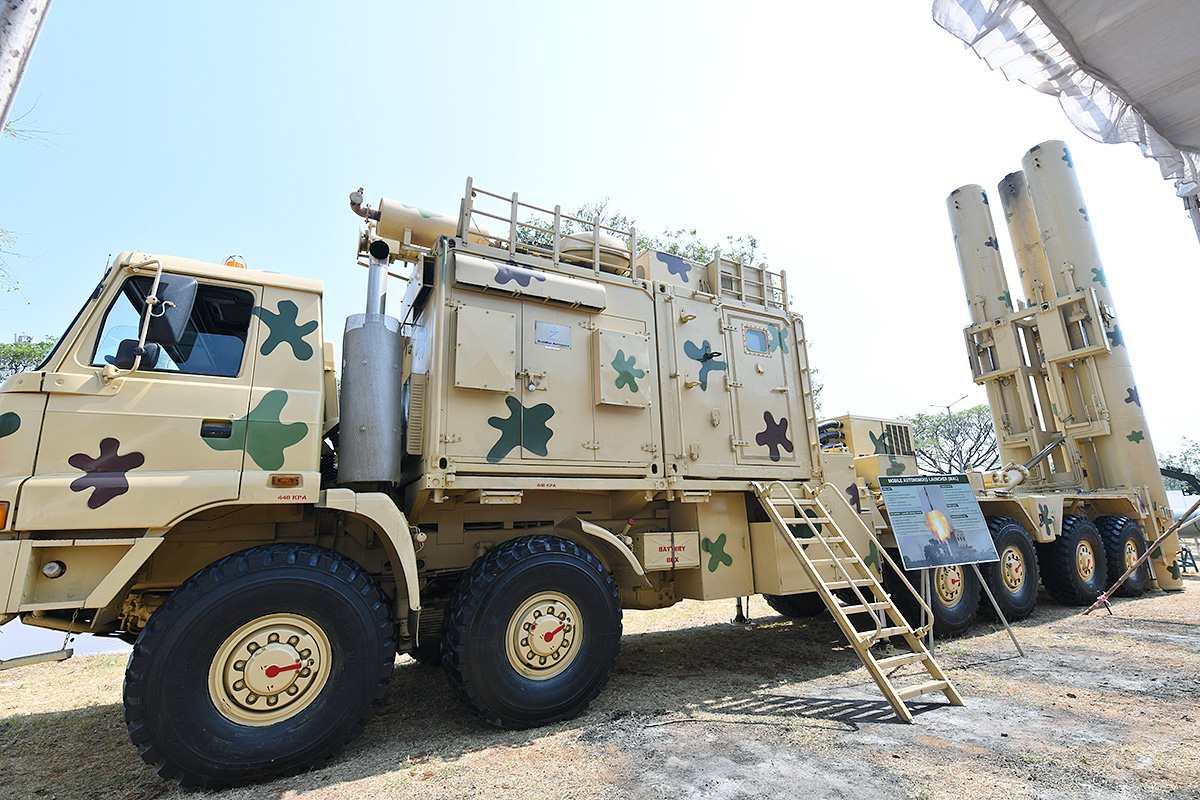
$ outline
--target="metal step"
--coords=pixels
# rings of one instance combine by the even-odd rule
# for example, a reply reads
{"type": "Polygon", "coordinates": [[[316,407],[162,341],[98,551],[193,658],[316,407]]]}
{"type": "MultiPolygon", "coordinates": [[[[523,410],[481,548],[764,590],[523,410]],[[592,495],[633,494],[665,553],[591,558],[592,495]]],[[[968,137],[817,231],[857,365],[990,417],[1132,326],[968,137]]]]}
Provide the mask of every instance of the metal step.
{"type": "Polygon", "coordinates": [[[889,609],[892,605],[891,601],[879,601],[875,602],[871,602],[867,605],[858,604],[844,605],[840,607],[843,612],[848,615],[862,613],[868,611],[879,611],[889,609]]]}
{"type": "Polygon", "coordinates": [[[906,665],[911,663],[924,662],[929,656],[929,652],[916,652],[876,659],[876,665],[885,670],[888,670],[906,665]]]}
{"type": "Polygon", "coordinates": [[[73,648],[65,648],[57,651],[36,654],[4,660],[0,660],[0,671],[43,663],[67,660],[73,656],[73,648]]]}
{"type": "Polygon", "coordinates": [[[901,688],[896,691],[901,700],[907,700],[922,695],[947,690],[950,686],[950,682],[945,680],[934,680],[901,688]]]}

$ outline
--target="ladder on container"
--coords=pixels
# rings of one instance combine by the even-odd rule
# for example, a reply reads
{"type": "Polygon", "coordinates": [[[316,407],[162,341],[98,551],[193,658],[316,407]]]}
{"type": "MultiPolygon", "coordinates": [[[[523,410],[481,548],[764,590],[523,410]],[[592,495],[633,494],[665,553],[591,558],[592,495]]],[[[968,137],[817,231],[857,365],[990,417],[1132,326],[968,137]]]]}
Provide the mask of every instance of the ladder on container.
{"type": "MultiPolygon", "coordinates": [[[[854,650],[899,718],[910,723],[914,720],[904,701],[926,694],[942,692],[953,705],[963,705],[962,697],[921,640],[929,627],[915,630],[910,626],[874,574],[855,550],[818,495],[825,488],[853,514],[851,509],[837,489],[828,484],[813,492],[804,483],[798,486],[799,495],[783,483],[777,481],[769,484],[752,483],[756,495],[777,530],[803,567],[810,580],[854,650]],[[888,673],[909,664],[919,664],[925,675],[915,683],[897,686],[888,673]],[[876,643],[894,636],[902,637],[912,652],[898,655],[881,655],[871,649],[876,643]],[[834,593],[839,590],[852,597],[846,605],[840,604],[834,593]],[[865,619],[871,620],[870,624],[860,624],[865,619]]],[[[880,558],[892,563],[889,555],[879,547],[880,558]]],[[[924,605],[918,594],[906,583],[908,590],[924,605]]],[[[913,679],[907,676],[895,680],[913,679]]]]}

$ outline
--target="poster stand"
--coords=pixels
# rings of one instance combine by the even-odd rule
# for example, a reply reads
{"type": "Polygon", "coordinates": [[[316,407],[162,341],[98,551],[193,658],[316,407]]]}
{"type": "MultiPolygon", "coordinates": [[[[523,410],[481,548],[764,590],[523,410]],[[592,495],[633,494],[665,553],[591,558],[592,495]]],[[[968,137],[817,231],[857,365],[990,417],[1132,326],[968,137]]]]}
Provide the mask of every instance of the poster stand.
{"type": "Polygon", "coordinates": [[[957,567],[965,571],[969,564],[1021,657],[1025,654],[990,588],[984,580],[978,564],[1000,560],[968,475],[927,476],[879,477],[879,485],[905,570],[921,572],[922,626],[928,626],[926,647],[932,653],[934,648],[934,631],[926,609],[932,609],[933,593],[931,569],[957,567]]]}
{"type": "MultiPolygon", "coordinates": [[[[1020,657],[1025,657],[1025,653],[1021,647],[1010,624],[1005,617],[988,585],[984,580],[977,562],[971,565],[982,589],[984,590],[996,613],[1009,635],[1020,657]]],[[[922,598],[927,608],[931,608],[932,599],[930,569],[921,569],[922,579],[922,598]]],[[[927,636],[926,646],[932,655],[934,648],[934,636],[933,627],[924,608],[922,608],[922,625],[929,625],[927,636]]]]}

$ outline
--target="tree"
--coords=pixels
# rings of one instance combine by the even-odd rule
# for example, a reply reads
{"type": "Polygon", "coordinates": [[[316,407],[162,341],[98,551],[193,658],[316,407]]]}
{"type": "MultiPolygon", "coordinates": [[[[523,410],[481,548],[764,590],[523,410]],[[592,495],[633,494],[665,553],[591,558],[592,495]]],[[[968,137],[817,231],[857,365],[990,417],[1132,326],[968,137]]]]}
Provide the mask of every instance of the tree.
{"type": "Polygon", "coordinates": [[[47,337],[38,342],[30,341],[18,341],[14,343],[0,343],[0,380],[5,379],[16,373],[33,370],[43,362],[57,342],[57,337],[47,337]]]}
{"type": "Polygon", "coordinates": [[[990,470],[999,467],[999,451],[990,408],[986,403],[951,414],[918,414],[904,418],[912,425],[913,443],[919,469],[925,473],[940,474],[963,473],[971,469],[990,470]]]}
{"type": "MultiPolygon", "coordinates": [[[[720,249],[723,257],[754,265],[758,260],[758,245],[756,237],[748,234],[736,237],[727,236],[724,244],[717,242],[706,244],[702,241],[696,229],[665,229],[659,236],[645,236],[639,232],[637,250],[648,248],[689,259],[702,264],[712,261],[716,250],[720,249]]],[[[623,230],[637,227],[635,219],[610,206],[611,198],[583,204],[571,216],[590,221],[599,216],[601,225],[623,230]]],[[[518,244],[531,245],[546,250],[551,250],[552,217],[539,216],[529,219],[517,229],[518,244]]],[[[565,235],[593,230],[591,224],[580,224],[571,219],[561,220],[561,232],[565,235]]]]}
{"type": "MultiPolygon", "coordinates": [[[[1200,441],[1183,436],[1182,441],[1183,448],[1178,452],[1169,452],[1161,454],[1159,460],[1161,466],[1174,468],[1200,477],[1200,441]]],[[[1163,477],[1166,490],[1184,490],[1188,488],[1184,483],[1175,479],[1163,477]]]]}

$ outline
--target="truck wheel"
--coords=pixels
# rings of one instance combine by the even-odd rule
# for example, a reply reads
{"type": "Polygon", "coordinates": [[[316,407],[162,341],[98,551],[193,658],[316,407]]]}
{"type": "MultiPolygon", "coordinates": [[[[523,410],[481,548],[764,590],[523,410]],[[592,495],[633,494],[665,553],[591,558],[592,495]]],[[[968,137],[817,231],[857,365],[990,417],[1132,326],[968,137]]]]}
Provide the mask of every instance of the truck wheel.
{"type": "Polygon", "coordinates": [[[780,595],[764,594],[762,596],[770,608],[783,616],[795,619],[814,617],[826,611],[827,607],[821,597],[815,591],[799,594],[780,595]]]}
{"type": "MultiPolygon", "coordinates": [[[[973,623],[979,603],[980,586],[977,578],[969,566],[935,567],[931,571],[932,601],[930,605],[934,620],[934,633],[937,638],[952,638],[963,635],[973,623]]],[[[921,625],[921,608],[918,602],[900,582],[897,575],[889,565],[885,565],[885,588],[897,607],[914,630],[921,625]]],[[[921,590],[921,572],[905,570],[901,566],[904,576],[919,594],[921,590]]],[[[889,551],[894,561],[900,566],[900,559],[897,551],[889,551]]]]}
{"type": "Polygon", "coordinates": [[[181,786],[210,789],[317,768],[361,732],[385,695],[395,656],[394,626],[387,600],[370,576],[351,560],[332,551],[310,545],[272,544],[235,553],[205,568],[181,585],[153,615],[137,640],[127,667],[124,685],[124,720],[141,757],[164,778],[176,780],[181,786]]]}
{"type": "MultiPolygon", "coordinates": [[[[1010,622],[1022,620],[1030,616],[1036,608],[1039,576],[1039,569],[1035,546],[1027,532],[1019,522],[1012,518],[1000,516],[988,516],[986,520],[1000,561],[979,565],[985,581],[1006,619],[1010,622]]],[[[979,614],[994,618],[996,614],[990,602],[979,602],[979,614]]]]}
{"type": "Polygon", "coordinates": [[[1038,544],[1043,584],[1053,598],[1066,605],[1091,605],[1105,588],[1107,573],[1105,551],[1095,523],[1086,516],[1065,514],[1060,535],[1053,542],[1038,544]]]}
{"type": "MultiPolygon", "coordinates": [[[[1104,544],[1105,555],[1109,566],[1108,582],[1113,582],[1119,578],[1145,553],[1147,545],[1139,524],[1132,519],[1121,516],[1104,516],[1097,519],[1097,526],[1104,544]]],[[[1114,594],[1125,597],[1137,597],[1145,592],[1149,579],[1149,562],[1143,562],[1138,568],[1118,589],[1114,594]]]]}
{"type": "Polygon", "coordinates": [[[598,558],[574,542],[545,534],[505,541],[477,560],[455,589],[447,611],[444,642],[446,671],[450,684],[472,712],[490,724],[509,729],[527,728],[571,718],[581,713],[606,684],[618,654],[622,629],[622,615],[615,582],[598,558]]]}

